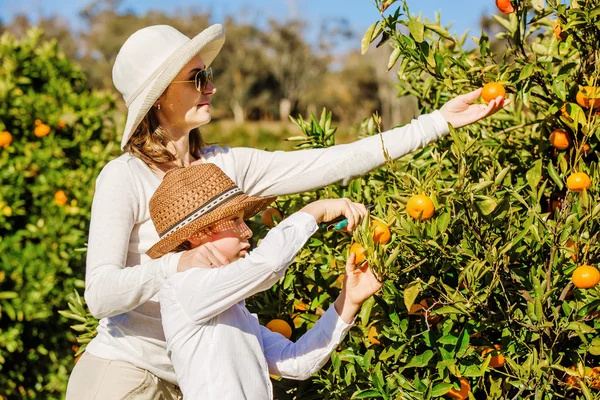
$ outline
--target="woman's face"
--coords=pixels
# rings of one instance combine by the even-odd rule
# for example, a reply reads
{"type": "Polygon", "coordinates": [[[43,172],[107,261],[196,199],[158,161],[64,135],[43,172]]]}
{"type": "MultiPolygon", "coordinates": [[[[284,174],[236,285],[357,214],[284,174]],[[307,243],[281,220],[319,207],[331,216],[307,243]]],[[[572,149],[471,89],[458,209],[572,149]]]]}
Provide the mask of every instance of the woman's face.
{"type": "Polygon", "coordinates": [[[250,247],[248,240],[252,237],[252,232],[243,220],[244,212],[242,211],[236,215],[224,220],[211,225],[208,231],[198,237],[191,237],[187,239],[191,244],[193,249],[201,245],[210,242],[231,262],[235,261],[246,256],[247,252],[250,247]]]}
{"type": "Polygon", "coordinates": [[[198,71],[205,68],[204,63],[198,55],[185,66],[184,66],[164,92],[159,99],[156,104],[160,104],[160,109],[156,110],[161,125],[168,131],[181,131],[188,132],[193,129],[206,124],[211,121],[210,109],[211,97],[216,91],[216,87],[209,81],[202,93],[197,90],[193,81],[195,76],[198,71]],[[190,82],[175,82],[177,81],[192,81],[190,82]]]}

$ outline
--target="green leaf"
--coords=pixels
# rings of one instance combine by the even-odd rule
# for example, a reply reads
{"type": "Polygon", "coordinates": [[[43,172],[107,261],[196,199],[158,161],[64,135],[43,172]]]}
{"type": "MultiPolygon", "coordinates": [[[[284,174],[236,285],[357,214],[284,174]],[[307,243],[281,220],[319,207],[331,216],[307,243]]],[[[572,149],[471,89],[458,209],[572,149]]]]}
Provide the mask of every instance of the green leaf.
{"type": "Polygon", "coordinates": [[[355,392],[352,396],[351,399],[358,399],[377,398],[382,398],[384,397],[382,393],[376,390],[370,389],[366,389],[368,390],[359,391],[355,392]]]}
{"type": "Polygon", "coordinates": [[[389,72],[393,67],[396,63],[401,54],[401,49],[399,48],[395,48],[392,52],[389,58],[387,66],[386,72],[389,72]]]}
{"type": "Polygon", "coordinates": [[[422,289],[420,281],[412,281],[404,290],[403,296],[404,298],[404,304],[409,312],[411,308],[422,289]]]}
{"type": "Polygon", "coordinates": [[[424,38],[424,28],[425,28],[424,24],[416,19],[415,20],[414,18],[409,21],[408,26],[410,33],[415,41],[419,43],[423,42],[424,38]]]}
{"type": "Polygon", "coordinates": [[[454,385],[446,383],[442,383],[434,386],[431,393],[432,397],[440,397],[446,394],[453,386],[454,385]]]}
{"type": "Polygon", "coordinates": [[[413,367],[422,368],[426,366],[429,362],[429,361],[433,356],[433,351],[431,350],[426,350],[423,354],[416,356],[415,356],[406,364],[405,368],[409,368],[413,367]]]}
{"type": "Polygon", "coordinates": [[[497,206],[497,201],[491,198],[487,198],[487,199],[480,201],[477,202],[477,205],[481,211],[483,215],[487,216],[493,212],[497,206]]]}
{"type": "Polygon", "coordinates": [[[373,35],[378,31],[380,31],[379,26],[379,21],[377,21],[371,25],[367,30],[364,35],[361,41],[361,54],[364,55],[368,49],[370,45],[377,36],[373,35]]]}
{"type": "Polygon", "coordinates": [[[535,162],[533,167],[527,171],[526,176],[527,181],[530,187],[535,191],[540,182],[540,181],[542,174],[542,160],[540,159],[535,162]]]}
{"type": "Polygon", "coordinates": [[[558,186],[559,190],[562,190],[564,185],[557,172],[552,162],[549,162],[547,168],[549,175],[555,184],[558,186]]]}
{"type": "Polygon", "coordinates": [[[568,330],[572,330],[579,333],[583,334],[587,334],[596,332],[596,330],[588,325],[585,324],[581,322],[575,321],[573,321],[568,324],[566,328],[568,330]]]}
{"type": "Polygon", "coordinates": [[[443,38],[449,40],[454,41],[454,39],[449,32],[438,24],[425,24],[425,28],[432,31],[436,33],[443,38]]]}

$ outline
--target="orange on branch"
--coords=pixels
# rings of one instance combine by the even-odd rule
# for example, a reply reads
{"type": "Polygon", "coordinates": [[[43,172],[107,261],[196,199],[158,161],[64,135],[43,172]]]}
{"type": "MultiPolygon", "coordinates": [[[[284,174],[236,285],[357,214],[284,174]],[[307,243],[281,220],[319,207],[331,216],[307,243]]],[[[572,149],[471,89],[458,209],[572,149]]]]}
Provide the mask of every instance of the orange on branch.
{"type": "Polygon", "coordinates": [[[288,339],[290,339],[290,338],[292,334],[292,329],[290,325],[285,321],[281,319],[274,319],[272,320],[266,324],[266,328],[267,328],[272,331],[275,332],[279,333],[288,339]]]}
{"type": "Polygon", "coordinates": [[[515,10],[514,6],[512,5],[511,0],[496,0],[496,5],[497,7],[502,13],[506,14],[510,14],[514,12],[515,10]]]}
{"type": "Polygon", "coordinates": [[[567,185],[568,189],[574,192],[581,192],[585,189],[589,189],[591,185],[591,179],[586,173],[582,172],[577,172],[570,175],[567,179],[567,185]]]}
{"type": "Polygon", "coordinates": [[[272,207],[269,208],[268,208],[262,213],[261,218],[261,222],[266,226],[270,227],[274,227],[276,222],[280,222],[282,219],[282,215],[280,211],[272,207]]]}
{"type": "Polygon", "coordinates": [[[469,396],[471,389],[470,385],[467,379],[461,376],[460,381],[460,390],[458,390],[454,388],[450,389],[447,393],[448,396],[454,399],[462,400],[466,400],[469,396]]]}
{"type": "Polygon", "coordinates": [[[43,137],[49,134],[51,130],[49,126],[45,124],[41,123],[42,124],[37,125],[35,129],[34,130],[34,135],[37,137],[43,137]]]}
{"type": "Polygon", "coordinates": [[[12,136],[8,131],[4,131],[0,133],[0,147],[6,148],[7,147],[11,144],[12,140],[12,136]]]}
{"type": "Polygon", "coordinates": [[[583,265],[577,268],[576,268],[572,275],[572,281],[575,286],[581,289],[586,289],[591,288],[597,285],[600,280],[600,271],[596,268],[592,266],[588,265],[583,265]]]}
{"type": "MultiPolygon", "coordinates": [[[[490,361],[488,365],[493,368],[497,368],[503,366],[505,362],[505,358],[502,354],[498,354],[496,355],[492,355],[490,361]]],[[[499,344],[495,344],[493,348],[488,348],[484,349],[482,353],[482,357],[485,357],[487,354],[496,350],[498,351],[501,350],[501,346],[499,344]]]]}
{"type": "Polygon", "coordinates": [[[410,197],[408,201],[406,207],[408,213],[412,218],[417,219],[426,220],[432,217],[434,212],[434,205],[432,200],[426,195],[421,194],[410,197]]]}
{"type": "Polygon", "coordinates": [[[366,251],[360,243],[356,242],[351,245],[350,249],[350,253],[354,253],[356,256],[355,260],[355,264],[358,265],[365,261],[366,259],[365,253],[366,251]]]}
{"type": "Polygon", "coordinates": [[[389,242],[391,234],[388,226],[384,223],[378,220],[374,220],[371,225],[374,230],[373,233],[373,239],[375,243],[379,243],[384,244],[389,242]]]}
{"type": "Polygon", "coordinates": [[[505,97],[506,93],[504,86],[499,83],[495,82],[491,82],[484,85],[481,95],[484,101],[489,102],[499,96],[505,97]]]}
{"type": "Polygon", "coordinates": [[[59,191],[55,192],[54,197],[57,204],[61,206],[66,204],[68,200],[68,198],[63,190],[57,190],[59,191]]]}
{"type": "Polygon", "coordinates": [[[579,90],[576,96],[576,101],[581,107],[588,108],[595,108],[600,107],[600,90],[596,87],[589,86],[585,86],[580,90],[579,90]]]}
{"type": "Polygon", "coordinates": [[[551,145],[555,148],[559,150],[565,150],[569,148],[570,144],[570,138],[568,134],[564,130],[560,129],[556,129],[551,133],[549,138],[551,145]]]}

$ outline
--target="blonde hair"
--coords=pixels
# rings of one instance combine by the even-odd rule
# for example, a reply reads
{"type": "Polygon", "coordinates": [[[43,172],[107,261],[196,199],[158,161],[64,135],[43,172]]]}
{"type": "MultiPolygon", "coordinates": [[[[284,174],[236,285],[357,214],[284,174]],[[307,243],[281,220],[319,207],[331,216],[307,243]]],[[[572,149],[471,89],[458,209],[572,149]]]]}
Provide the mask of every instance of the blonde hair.
{"type": "MultiPolygon", "coordinates": [[[[128,142],[124,147],[124,151],[128,152],[134,156],[139,158],[151,167],[171,162],[176,161],[176,156],[171,153],[167,148],[168,133],[160,124],[154,108],[151,108],[135,130],[128,142]]],[[[190,153],[194,158],[199,159],[202,155],[205,144],[201,136],[199,128],[194,128],[189,135],[189,145],[190,153]]]]}

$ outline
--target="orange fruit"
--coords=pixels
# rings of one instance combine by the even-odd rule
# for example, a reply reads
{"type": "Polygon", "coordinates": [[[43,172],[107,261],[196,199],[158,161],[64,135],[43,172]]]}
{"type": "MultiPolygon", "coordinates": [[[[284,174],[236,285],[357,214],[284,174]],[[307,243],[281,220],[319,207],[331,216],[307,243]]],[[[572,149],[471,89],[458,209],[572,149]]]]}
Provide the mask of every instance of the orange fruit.
{"type": "Polygon", "coordinates": [[[427,195],[419,194],[411,197],[408,201],[406,207],[408,214],[413,218],[417,220],[421,214],[420,220],[426,220],[432,217],[434,212],[434,206],[432,201],[427,195]]]}
{"type": "Polygon", "coordinates": [[[351,245],[350,249],[350,253],[354,253],[356,256],[355,260],[355,264],[358,265],[365,261],[366,259],[365,253],[366,251],[360,243],[356,242],[351,245]]]}
{"type": "Polygon", "coordinates": [[[283,218],[281,212],[278,210],[274,208],[270,207],[271,208],[268,208],[262,213],[261,218],[261,222],[266,226],[270,227],[274,227],[276,223],[280,222],[283,218]]]}
{"type": "Polygon", "coordinates": [[[555,36],[559,41],[563,41],[564,40],[566,36],[562,29],[558,20],[555,20],[554,24],[553,25],[553,29],[555,36]]]}
{"type": "Polygon", "coordinates": [[[570,145],[570,138],[568,134],[564,130],[560,129],[555,129],[551,134],[549,138],[551,145],[555,148],[559,150],[566,150],[570,145]]]}
{"type": "Polygon", "coordinates": [[[68,199],[64,191],[60,190],[56,192],[55,193],[54,195],[56,203],[61,206],[65,204],[66,204],[68,199]]]}
{"type": "Polygon", "coordinates": [[[488,103],[499,96],[505,97],[506,93],[504,86],[496,82],[491,82],[484,85],[481,96],[488,103]]]}
{"type": "Polygon", "coordinates": [[[0,147],[4,147],[5,148],[9,146],[11,144],[12,140],[12,136],[8,131],[4,131],[0,133],[0,147]]]}
{"type": "MultiPolygon", "coordinates": [[[[492,356],[488,365],[493,368],[497,368],[503,366],[505,362],[504,356],[501,354],[497,354],[499,355],[492,355],[492,356]]],[[[494,351],[494,349],[499,351],[502,347],[498,344],[494,344],[494,348],[488,348],[484,349],[481,356],[484,357],[489,353],[494,351]]]]}
{"type": "Polygon", "coordinates": [[[67,125],[65,121],[60,120],[57,125],[57,129],[60,130],[64,129],[67,125]]]}
{"type": "Polygon", "coordinates": [[[49,134],[51,130],[49,126],[45,124],[38,124],[34,130],[34,135],[37,137],[43,137],[49,134]]]}
{"type": "Polygon", "coordinates": [[[418,303],[414,303],[411,307],[408,313],[409,315],[413,315],[420,316],[425,315],[429,323],[433,325],[437,325],[441,319],[441,315],[431,315],[431,306],[435,303],[435,299],[431,298],[427,298],[422,300],[418,303]]]}
{"type": "Polygon", "coordinates": [[[294,308],[299,311],[305,311],[309,308],[308,307],[304,302],[300,301],[299,301],[295,303],[294,308]]]}
{"type": "Polygon", "coordinates": [[[580,90],[579,90],[576,96],[576,100],[578,104],[582,107],[587,108],[595,108],[600,107],[600,91],[595,87],[589,86],[585,86],[580,90]]]}
{"type": "Polygon", "coordinates": [[[572,281],[575,286],[581,289],[586,289],[591,288],[597,285],[600,280],[600,271],[596,268],[592,266],[588,265],[583,265],[575,269],[572,276],[572,281]]]}
{"type": "Polygon", "coordinates": [[[496,0],[496,4],[497,8],[503,13],[508,14],[514,13],[515,9],[510,0],[496,0]]]}
{"type": "Polygon", "coordinates": [[[448,396],[454,399],[462,400],[466,400],[469,396],[471,389],[470,385],[467,379],[461,376],[460,381],[460,390],[454,389],[455,388],[450,389],[447,393],[447,397],[448,396]]]}
{"type": "Polygon", "coordinates": [[[290,325],[285,321],[281,319],[274,319],[272,320],[266,324],[266,328],[267,328],[272,331],[275,332],[279,333],[288,339],[290,339],[290,338],[292,334],[292,329],[290,325]]]}
{"type": "Polygon", "coordinates": [[[386,224],[378,220],[374,220],[371,225],[374,230],[373,233],[373,239],[375,243],[379,243],[384,244],[390,241],[390,230],[386,224]]]}
{"type": "Polygon", "coordinates": [[[584,156],[587,156],[591,149],[591,146],[587,143],[586,142],[583,146],[582,151],[583,149],[584,156]]]}
{"type": "Polygon", "coordinates": [[[40,119],[39,119],[35,119],[34,124],[37,126],[43,123],[42,122],[40,119]]]}
{"type": "Polygon", "coordinates": [[[582,172],[577,172],[570,175],[567,179],[567,185],[568,189],[574,192],[581,192],[585,189],[589,189],[591,185],[591,179],[586,173],[582,172]]]}
{"type": "Polygon", "coordinates": [[[575,366],[572,366],[568,368],[577,372],[579,376],[579,379],[577,377],[570,375],[565,375],[564,382],[568,385],[575,387],[580,387],[579,380],[584,380],[587,386],[596,389],[600,389],[600,367],[596,367],[592,368],[586,367],[584,368],[585,372],[585,378],[579,374],[575,366]]]}
{"type": "Polygon", "coordinates": [[[368,334],[368,338],[369,342],[373,345],[379,345],[381,344],[380,341],[376,340],[379,335],[379,333],[377,329],[374,325],[372,325],[369,330],[368,334]]]}
{"type": "Polygon", "coordinates": [[[575,262],[577,259],[577,247],[575,243],[570,239],[566,241],[565,247],[573,250],[573,252],[571,253],[571,257],[575,262]]]}

